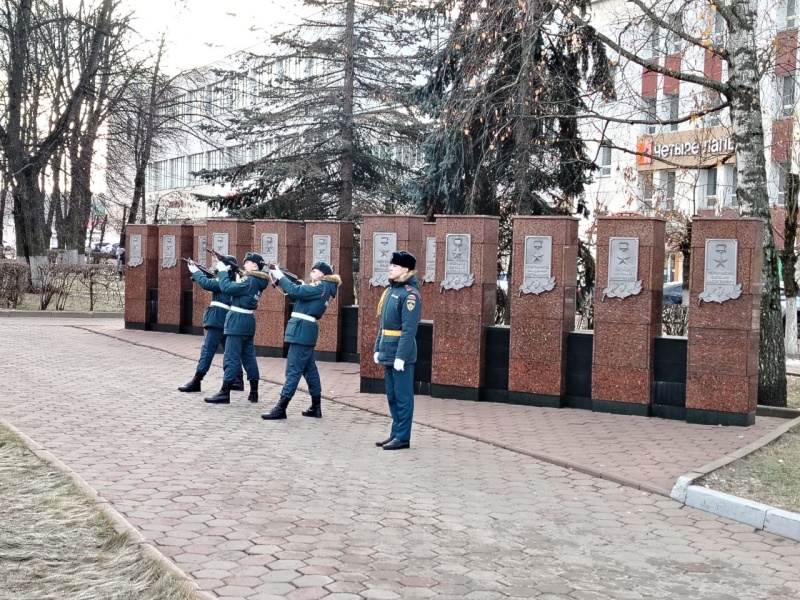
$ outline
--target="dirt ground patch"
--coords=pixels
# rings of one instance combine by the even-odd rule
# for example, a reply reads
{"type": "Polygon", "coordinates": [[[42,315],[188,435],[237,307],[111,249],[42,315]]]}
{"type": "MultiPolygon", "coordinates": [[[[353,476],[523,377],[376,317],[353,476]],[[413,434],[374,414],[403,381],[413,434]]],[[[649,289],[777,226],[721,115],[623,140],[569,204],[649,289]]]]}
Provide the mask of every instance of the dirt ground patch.
{"type": "Polygon", "coordinates": [[[67,476],[29,451],[21,439],[0,425],[0,580],[3,600],[62,600],[66,598],[136,600],[189,600],[195,597],[189,586],[163,567],[143,555],[138,546],[125,535],[116,533],[107,517],[99,511],[94,503],[79,492],[67,476]]]}

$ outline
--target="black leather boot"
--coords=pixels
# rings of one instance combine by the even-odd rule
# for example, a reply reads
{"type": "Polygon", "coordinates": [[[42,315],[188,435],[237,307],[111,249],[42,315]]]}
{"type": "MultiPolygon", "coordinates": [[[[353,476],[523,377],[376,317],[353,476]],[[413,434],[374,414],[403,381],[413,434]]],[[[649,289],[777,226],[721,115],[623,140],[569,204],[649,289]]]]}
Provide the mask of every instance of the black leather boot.
{"type": "Polygon", "coordinates": [[[244,381],[243,374],[240,372],[237,376],[231,388],[231,391],[244,391],[244,381]]]}
{"type": "Polygon", "coordinates": [[[252,403],[257,403],[259,398],[258,397],[258,388],[259,380],[249,380],[250,388],[248,397],[248,401],[252,403]]]}
{"type": "Polygon", "coordinates": [[[227,382],[223,382],[221,390],[213,396],[204,398],[204,401],[208,403],[217,404],[230,404],[230,393],[232,384],[227,382]]]}
{"type": "Polygon", "coordinates": [[[312,403],[310,407],[306,410],[301,412],[302,416],[309,417],[322,418],[321,407],[321,396],[311,396],[312,403]]]}
{"type": "Polygon", "coordinates": [[[273,409],[268,413],[261,414],[261,418],[267,420],[272,420],[287,419],[286,409],[291,399],[281,396],[279,401],[273,409]]]}
{"type": "Polygon", "coordinates": [[[196,372],[193,378],[189,382],[178,388],[179,391],[184,392],[201,392],[201,382],[204,377],[204,374],[196,372]]]}

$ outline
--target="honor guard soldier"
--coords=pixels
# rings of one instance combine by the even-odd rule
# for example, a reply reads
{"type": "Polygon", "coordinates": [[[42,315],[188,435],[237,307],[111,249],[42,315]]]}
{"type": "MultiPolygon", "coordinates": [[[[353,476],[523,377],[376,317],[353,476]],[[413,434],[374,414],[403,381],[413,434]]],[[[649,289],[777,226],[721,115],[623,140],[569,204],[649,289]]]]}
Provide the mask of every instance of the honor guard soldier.
{"type": "MultiPolygon", "coordinates": [[[[219,344],[225,345],[224,324],[231,305],[231,297],[222,293],[218,280],[213,277],[208,276],[192,262],[188,262],[188,267],[194,281],[203,289],[212,293],[212,300],[209,306],[205,311],[203,317],[203,327],[206,333],[194,377],[186,384],[177,389],[182,392],[201,392],[201,382],[209,370],[219,344]]],[[[243,390],[244,386],[240,370],[234,383],[233,390],[243,390]]],[[[236,259],[232,256],[227,256],[229,261],[236,265],[236,259]]]]}
{"type": "Polygon", "coordinates": [[[335,275],[331,266],[324,262],[318,262],[313,265],[310,275],[310,283],[291,283],[278,267],[270,269],[271,275],[294,302],[293,311],[285,331],[285,342],[289,344],[285,375],[285,382],[278,404],[269,412],[261,415],[264,420],[286,419],[286,409],[296,391],[301,377],[305,377],[311,398],[311,406],[301,413],[303,416],[321,418],[321,382],[314,354],[319,332],[318,322],[325,312],[331,299],[335,298],[341,279],[339,275],[335,275]]]}
{"type": "Polygon", "coordinates": [[[260,271],[264,266],[263,259],[259,253],[248,252],[243,259],[244,275],[239,281],[233,280],[227,274],[230,267],[220,260],[217,265],[220,290],[232,298],[231,307],[225,320],[224,333],[226,337],[224,360],[224,374],[222,388],[216,395],[204,399],[207,403],[230,404],[230,392],[243,365],[250,385],[249,402],[258,402],[258,384],[260,376],[253,343],[256,323],[254,313],[262,293],[269,283],[268,279],[247,275],[247,271],[260,271]]]}
{"type": "Polygon", "coordinates": [[[384,366],[386,394],[392,419],[392,426],[389,438],[375,444],[385,450],[395,450],[409,448],[414,405],[413,385],[415,364],[417,359],[416,335],[421,315],[421,296],[415,270],[416,258],[405,250],[392,253],[389,269],[389,285],[379,301],[378,310],[380,325],[374,348],[374,362],[384,366]]]}

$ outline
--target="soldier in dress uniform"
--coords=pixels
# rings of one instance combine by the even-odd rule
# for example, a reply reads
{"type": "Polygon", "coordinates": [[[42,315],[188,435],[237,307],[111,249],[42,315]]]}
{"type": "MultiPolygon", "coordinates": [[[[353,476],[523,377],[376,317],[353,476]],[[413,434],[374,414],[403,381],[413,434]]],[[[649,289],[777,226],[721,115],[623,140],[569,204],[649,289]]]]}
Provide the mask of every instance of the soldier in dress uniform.
{"type": "Polygon", "coordinates": [[[278,268],[271,269],[270,273],[289,297],[295,301],[292,314],[285,331],[285,342],[289,344],[284,386],[278,403],[271,411],[262,415],[265,420],[285,419],[287,406],[295,393],[301,377],[305,377],[312,402],[311,406],[301,413],[303,416],[321,418],[321,382],[314,355],[319,331],[318,320],[321,319],[328,306],[331,299],[335,297],[341,281],[340,276],[334,274],[331,266],[324,262],[318,262],[313,265],[310,275],[310,284],[301,282],[294,284],[288,280],[278,268]]]}
{"type": "MultiPolygon", "coordinates": [[[[254,348],[255,320],[254,313],[262,293],[269,283],[268,279],[245,275],[238,280],[232,280],[228,275],[229,266],[219,260],[216,266],[218,273],[218,279],[221,291],[232,298],[231,307],[225,320],[224,333],[226,337],[224,360],[224,374],[222,388],[216,395],[204,399],[207,403],[230,404],[230,393],[236,378],[236,374],[240,372],[243,364],[250,386],[248,401],[258,403],[258,384],[260,376],[254,348]]],[[[244,256],[243,264],[245,271],[263,270],[264,264],[262,256],[258,253],[250,252],[244,256]]]]}
{"type": "Polygon", "coordinates": [[[416,336],[422,308],[418,282],[416,276],[416,258],[405,250],[392,253],[389,269],[389,286],[381,297],[378,307],[380,326],[374,348],[374,362],[384,366],[387,397],[393,424],[389,438],[375,444],[385,450],[395,450],[409,448],[414,404],[413,386],[415,365],[417,358],[416,336]]]}
{"type": "MultiPolygon", "coordinates": [[[[225,345],[224,324],[231,305],[231,297],[222,293],[217,279],[207,276],[194,264],[190,262],[188,267],[194,281],[203,289],[212,293],[212,300],[209,306],[205,311],[203,317],[203,326],[206,332],[200,356],[194,377],[186,384],[177,389],[182,392],[201,392],[201,382],[210,368],[215,353],[220,344],[225,345]]],[[[244,386],[240,371],[233,386],[232,390],[243,390],[244,386]]],[[[227,259],[236,264],[236,258],[228,255],[227,259]]]]}

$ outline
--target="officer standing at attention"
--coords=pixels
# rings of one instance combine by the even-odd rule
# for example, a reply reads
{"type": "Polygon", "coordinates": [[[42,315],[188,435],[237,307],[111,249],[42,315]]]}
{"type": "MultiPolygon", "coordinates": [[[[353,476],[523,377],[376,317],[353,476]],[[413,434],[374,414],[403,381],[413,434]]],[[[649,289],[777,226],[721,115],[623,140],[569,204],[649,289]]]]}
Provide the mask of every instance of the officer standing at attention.
{"type": "Polygon", "coordinates": [[[285,375],[285,382],[278,404],[269,412],[262,415],[262,419],[269,420],[286,419],[286,409],[297,389],[301,376],[306,380],[312,402],[311,406],[301,413],[303,416],[321,418],[321,383],[318,369],[315,362],[314,349],[317,342],[319,330],[318,320],[321,319],[328,306],[331,299],[335,298],[341,279],[339,275],[335,275],[331,266],[324,262],[318,262],[313,265],[310,275],[310,283],[299,282],[294,284],[288,280],[278,268],[271,269],[270,273],[290,298],[295,301],[292,314],[285,331],[285,342],[289,344],[285,375]]]}
{"type": "Polygon", "coordinates": [[[414,404],[413,386],[414,376],[414,365],[417,359],[416,335],[421,315],[421,296],[415,270],[417,258],[405,251],[393,252],[389,267],[389,285],[379,301],[378,310],[380,325],[374,348],[374,362],[384,366],[387,398],[392,419],[392,426],[389,438],[375,444],[385,450],[395,450],[409,448],[414,404]]]}
{"type": "MultiPolygon", "coordinates": [[[[201,392],[201,382],[209,370],[215,353],[220,344],[225,345],[224,324],[231,305],[231,297],[222,293],[217,279],[206,276],[194,263],[189,262],[188,267],[194,281],[203,289],[212,293],[212,300],[203,317],[203,326],[206,331],[204,341],[194,377],[186,384],[177,389],[182,392],[201,392]]],[[[243,390],[244,386],[240,371],[233,386],[232,390],[243,390]]],[[[236,265],[236,258],[228,255],[227,259],[236,265]]]]}
{"type": "Polygon", "coordinates": [[[250,384],[249,402],[258,402],[258,393],[259,371],[254,348],[255,320],[254,313],[262,293],[269,283],[268,279],[245,275],[249,271],[261,270],[264,266],[263,259],[259,253],[249,252],[244,256],[243,265],[246,273],[239,281],[232,281],[228,275],[229,266],[220,261],[216,265],[221,292],[232,296],[231,308],[225,320],[224,333],[226,337],[224,360],[224,374],[222,388],[216,395],[205,398],[205,402],[217,404],[230,404],[230,392],[243,364],[250,384]]]}

